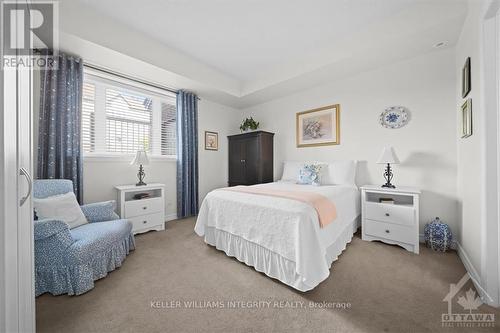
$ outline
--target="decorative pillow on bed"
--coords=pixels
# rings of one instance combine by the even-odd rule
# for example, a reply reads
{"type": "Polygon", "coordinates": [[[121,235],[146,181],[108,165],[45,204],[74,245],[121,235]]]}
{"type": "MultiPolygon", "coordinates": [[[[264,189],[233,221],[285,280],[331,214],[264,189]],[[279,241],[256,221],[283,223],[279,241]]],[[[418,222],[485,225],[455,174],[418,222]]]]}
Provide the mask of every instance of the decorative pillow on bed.
{"type": "Polygon", "coordinates": [[[305,164],[300,170],[299,175],[298,184],[308,184],[317,186],[321,185],[321,174],[326,165],[320,164],[305,164]]]}

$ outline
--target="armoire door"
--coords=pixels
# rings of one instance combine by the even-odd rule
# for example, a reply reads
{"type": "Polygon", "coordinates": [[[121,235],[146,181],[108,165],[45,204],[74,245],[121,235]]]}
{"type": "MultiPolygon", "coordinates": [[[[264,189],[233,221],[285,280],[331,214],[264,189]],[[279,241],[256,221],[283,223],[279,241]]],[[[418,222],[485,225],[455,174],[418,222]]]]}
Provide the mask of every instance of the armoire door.
{"type": "Polygon", "coordinates": [[[231,139],[229,142],[229,186],[245,184],[245,147],[246,149],[245,141],[241,139],[231,139]]]}
{"type": "Polygon", "coordinates": [[[245,183],[247,185],[251,185],[259,183],[259,176],[260,160],[259,141],[259,137],[254,136],[243,139],[245,148],[244,149],[245,154],[244,157],[244,161],[245,183]]]}

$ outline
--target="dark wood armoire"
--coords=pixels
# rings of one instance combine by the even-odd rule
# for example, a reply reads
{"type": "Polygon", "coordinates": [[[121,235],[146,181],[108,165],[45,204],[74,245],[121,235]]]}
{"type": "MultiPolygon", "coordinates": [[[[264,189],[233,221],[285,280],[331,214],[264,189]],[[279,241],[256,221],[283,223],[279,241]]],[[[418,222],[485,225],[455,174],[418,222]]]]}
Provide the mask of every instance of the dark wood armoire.
{"type": "Polygon", "coordinates": [[[261,131],[252,132],[228,136],[229,149],[229,175],[228,186],[245,185],[251,185],[270,182],[273,182],[273,141],[274,133],[261,131]]]}

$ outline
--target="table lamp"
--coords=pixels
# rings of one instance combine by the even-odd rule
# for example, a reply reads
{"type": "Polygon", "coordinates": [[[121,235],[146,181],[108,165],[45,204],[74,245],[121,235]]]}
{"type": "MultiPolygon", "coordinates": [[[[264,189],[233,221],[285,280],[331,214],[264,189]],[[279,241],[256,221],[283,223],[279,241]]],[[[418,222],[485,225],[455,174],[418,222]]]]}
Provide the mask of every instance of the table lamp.
{"type": "Polygon", "coordinates": [[[147,165],[149,164],[149,160],[147,154],[145,150],[140,150],[138,151],[137,151],[135,156],[131,163],[129,164],[134,165],[139,165],[139,170],[137,175],[139,179],[139,182],[135,184],[137,185],[135,186],[140,186],[147,185],[143,180],[145,177],[145,173],[143,169],[143,165],[147,165]]]}
{"type": "Polygon", "coordinates": [[[391,164],[399,164],[400,162],[392,146],[389,146],[384,148],[377,162],[377,164],[387,164],[386,169],[384,175],[386,182],[382,187],[387,188],[395,188],[395,187],[391,182],[393,175],[391,168],[391,164]]]}

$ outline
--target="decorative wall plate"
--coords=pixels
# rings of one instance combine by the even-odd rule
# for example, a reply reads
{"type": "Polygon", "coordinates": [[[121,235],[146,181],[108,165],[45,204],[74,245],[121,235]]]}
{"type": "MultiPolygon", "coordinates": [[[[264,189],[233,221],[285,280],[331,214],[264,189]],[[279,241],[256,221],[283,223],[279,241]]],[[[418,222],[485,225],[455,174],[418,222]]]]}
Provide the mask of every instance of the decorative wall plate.
{"type": "Polygon", "coordinates": [[[387,108],[380,114],[379,121],[382,126],[393,129],[400,128],[404,126],[408,123],[409,119],[409,114],[408,110],[404,107],[400,106],[393,106],[387,108]]]}

